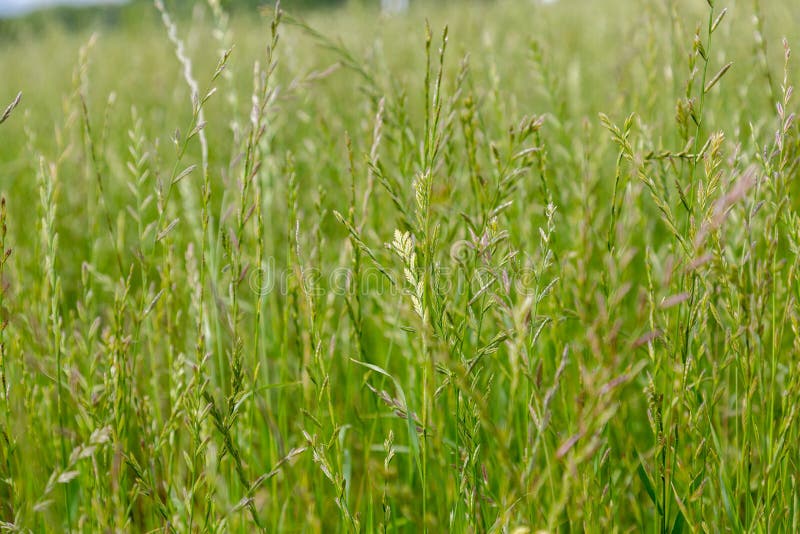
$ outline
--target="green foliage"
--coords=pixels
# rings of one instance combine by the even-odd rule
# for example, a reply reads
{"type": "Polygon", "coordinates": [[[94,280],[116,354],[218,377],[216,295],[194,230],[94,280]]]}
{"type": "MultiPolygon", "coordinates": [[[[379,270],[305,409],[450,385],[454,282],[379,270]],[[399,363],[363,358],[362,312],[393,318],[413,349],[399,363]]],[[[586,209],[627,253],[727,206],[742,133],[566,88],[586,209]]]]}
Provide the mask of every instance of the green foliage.
{"type": "Polygon", "coordinates": [[[0,529],[38,532],[558,532],[796,532],[798,523],[800,296],[800,131],[797,121],[794,2],[579,2],[417,3],[407,16],[379,16],[373,7],[298,11],[236,10],[213,0],[176,15],[170,2],[139,3],[122,19],[96,33],[43,23],[39,35],[25,29],[0,47],[0,385],[0,529]]]}

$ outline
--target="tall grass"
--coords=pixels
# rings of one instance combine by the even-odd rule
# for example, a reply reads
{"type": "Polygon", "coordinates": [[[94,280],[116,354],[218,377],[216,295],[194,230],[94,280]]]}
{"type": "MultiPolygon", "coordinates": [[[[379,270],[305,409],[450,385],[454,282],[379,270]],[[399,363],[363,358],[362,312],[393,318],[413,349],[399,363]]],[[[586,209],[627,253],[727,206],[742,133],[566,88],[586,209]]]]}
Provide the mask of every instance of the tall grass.
{"type": "Polygon", "coordinates": [[[798,197],[800,130],[794,118],[798,11],[792,2],[558,2],[419,6],[406,17],[383,18],[365,7],[300,15],[289,5],[266,8],[257,20],[229,17],[218,0],[196,5],[191,18],[175,18],[168,3],[154,1],[163,25],[94,35],[53,33],[3,44],[0,133],[0,384],[0,527],[8,531],[343,532],[731,531],[792,533],[800,527],[798,492],[800,377],[800,225],[798,197]]]}

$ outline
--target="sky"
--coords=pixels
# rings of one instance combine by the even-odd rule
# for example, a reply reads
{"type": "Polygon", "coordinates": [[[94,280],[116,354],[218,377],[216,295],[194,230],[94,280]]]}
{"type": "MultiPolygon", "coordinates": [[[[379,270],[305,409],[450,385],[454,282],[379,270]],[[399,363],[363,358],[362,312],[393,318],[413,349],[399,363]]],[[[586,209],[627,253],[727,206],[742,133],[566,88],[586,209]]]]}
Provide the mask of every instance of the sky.
{"type": "Polygon", "coordinates": [[[123,3],[127,0],[0,0],[0,16],[10,16],[19,15],[45,7],[49,7],[57,5],[89,5],[119,3],[123,3]]]}

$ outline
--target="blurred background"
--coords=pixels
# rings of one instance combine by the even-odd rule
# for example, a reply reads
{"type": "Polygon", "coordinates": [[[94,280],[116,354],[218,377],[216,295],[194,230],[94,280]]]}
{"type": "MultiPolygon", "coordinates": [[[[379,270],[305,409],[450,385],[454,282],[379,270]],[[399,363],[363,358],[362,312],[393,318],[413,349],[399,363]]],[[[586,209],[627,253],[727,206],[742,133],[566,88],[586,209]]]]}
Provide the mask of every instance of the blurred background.
{"type": "Polygon", "coordinates": [[[0,3],[0,15],[4,17],[11,17],[23,15],[38,10],[60,6],[86,7],[96,5],[123,4],[127,0],[5,0],[0,3]]]}
{"type": "MultiPolygon", "coordinates": [[[[153,15],[152,0],[0,0],[0,38],[18,35],[31,27],[41,29],[42,24],[56,23],[74,29],[79,29],[88,25],[112,26],[153,15]]],[[[412,0],[287,0],[282,3],[284,8],[293,11],[302,11],[340,7],[348,4],[363,7],[376,7],[387,13],[406,12],[412,0]]],[[[223,0],[219,3],[227,11],[254,11],[260,7],[274,3],[261,0],[223,0]]],[[[188,1],[170,2],[166,2],[171,11],[189,13],[200,2],[188,1]]]]}
{"type": "MultiPolygon", "coordinates": [[[[14,18],[18,19],[27,15],[47,13],[47,16],[59,16],[70,22],[74,21],[76,17],[90,17],[99,13],[103,13],[107,16],[107,20],[113,20],[114,15],[121,15],[143,4],[153,4],[148,0],[0,0],[0,17],[5,19],[14,18]]],[[[410,0],[290,0],[283,2],[284,8],[297,9],[303,9],[338,6],[348,3],[369,5],[374,4],[379,6],[383,10],[389,12],[398,12],[408,9],[410,0]]],[[[227,9],[255,8],[269,3],[262,0],[223,0],[220,4],[227,9]]],[[[190,7],[196,2],[188,1],[174,3],[176,8],[184,8],[190,7]]]]}

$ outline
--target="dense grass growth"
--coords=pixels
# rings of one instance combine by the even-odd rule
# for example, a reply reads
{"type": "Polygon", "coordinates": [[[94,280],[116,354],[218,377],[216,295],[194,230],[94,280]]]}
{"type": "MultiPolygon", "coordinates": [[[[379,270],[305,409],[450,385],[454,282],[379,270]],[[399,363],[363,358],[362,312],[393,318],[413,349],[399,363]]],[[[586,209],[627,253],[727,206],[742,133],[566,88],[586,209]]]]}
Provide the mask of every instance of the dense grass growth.
{"type": "Polygon", "coordinates": [[[0,44],[0,111],[22,90],[22,99],[0,116],[0,189],[3,196],[0,268],[0,527],[21,531],[336,532],[796,532],[800,527],[800,200],[800,130],[794,119],[800,8],[791,0],[501,2],[421,6],[407,16],[388,18],[358,7],[303,16],[266,8],[260,17],[230,18],[211,0],[187,18],[173,18],[161,5],[163,25],[142,24],[92,36],[55,31],[0,44]]]}

